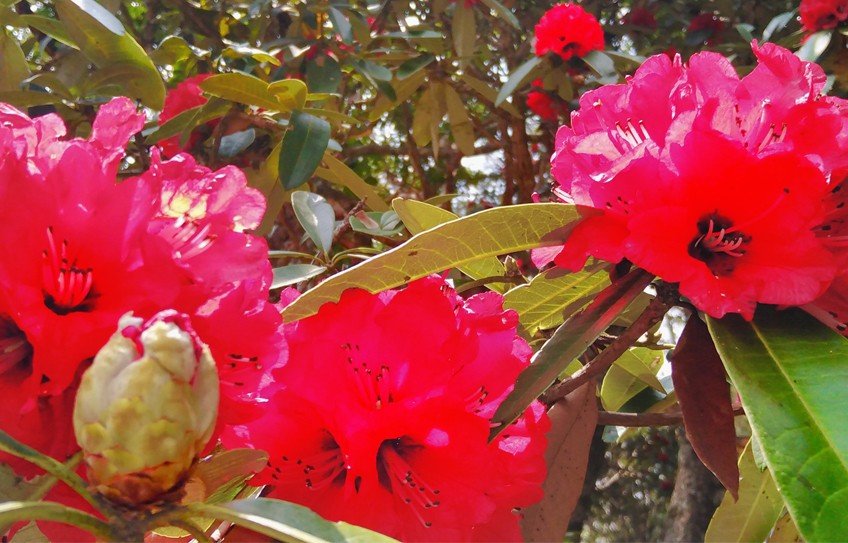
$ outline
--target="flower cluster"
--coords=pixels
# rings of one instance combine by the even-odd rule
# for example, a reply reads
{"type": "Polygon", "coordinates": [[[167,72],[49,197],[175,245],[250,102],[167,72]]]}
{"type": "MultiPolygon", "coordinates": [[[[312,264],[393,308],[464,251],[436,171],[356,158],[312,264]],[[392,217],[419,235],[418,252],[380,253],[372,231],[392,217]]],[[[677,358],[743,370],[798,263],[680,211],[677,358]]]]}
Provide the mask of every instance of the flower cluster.
{"type": "MultiPolygon", "coordinates": [[[[266,241],[247,232],[258,225],[264,211],[264,196],[247,185],[243,173],[231,166],[213,172],[182,153],[165,162],[154,149],[150,168],[137,178],[117,179],[127,141],[143,127],[144,118],[129,99],[117,98],[99,108],[89,139],[66,139],[63,121],[53,114],[33,119],[8,105],[0,105],[0,198],[16,204],[0,208],[0,331],[0,389],[7,391],[0,426],[16,438],[61,459],[76,448],[70,429],[71,404],[80,373],[111,335],[121,315],[131,310],[144,319],[166,308],[188,314],[193,327],[212,350],[221,378],[221,401],[219,429],[257,415],[256,397],[272,386],[269,370],[277,362],[282,342],[279,313],[267,300],[271,277],[266,241]]],[[[32,468],[18,465],[25,476],[32,468]]]]}
{"type": "Polygon", "coordinates": [[[848,0],[802,0],[799,9],[801,21],[802,25],[807,32],[814,32],[825,29],[832,29],[844,23],[848,18],[848,0]]]}
{"type": "Polygon", "coordinates": [[[759,63],[751,73],[740,79],[727,59],[709,51],[693,55],[687,66],[662,54],[649,58],[625,84],[606,86],[583,95],[570,127],[561,127],[551,168],[559,186],[554,193],[581,206],[584,218],[576,225],[559,254],[536,255],[538,265],[551,258],[559,265],[578,270],[589,255],[610,262],[627,261],[679,286],[681,293],[714,318],[735,312],[752,319],[756,304],[799,305],[828,301],[827,309],[818,312],[832,319],[845,319],[845,296],[831,295],[821,298],[837,277],[845,273],[845,203],[841,183],[848,164],[848,101],[821,95],[827,79],[818,65],[802,61],[781,46],[752,44],[759,63]]]}
{"type": "Polygon", "coordinates": [[[535,52],[537,56],[544,56],[550,53],[556,55],[566,62],[573,57],[581,58],[593,50],[604,50],[604,32],[597,19],[578,5],[573,3],[566,3],[556,5],[546,12],[539,21],[535,28],[535,52]]]}
{"type": "Polygon", "coordinates": [[[289,360],[275,375],[287,387],[271,399],[264,417],[248,426],[249,435],[236,435],[236,440],[270,452],[269,467],[256,482],[273,485],[272,496],[304,504],[327,518],[359,524],[401,539],[418,541],[521,540],[516,509],[540,500],[545,470],[543,455],[549,423],[542,404],[534,403],[519,420],[492,443],[487,443],[491,417],[512,387],[517,374],[529,363],[530,347],[516,335],[517,314],[502,309],[502,296],[490,292],[463,300],[439,277],[415,281],[402,291],[389,291],[376,295],[357,290],[346,291],[337,304],[325,304],[315,316],[284,326],[289,360]]]}

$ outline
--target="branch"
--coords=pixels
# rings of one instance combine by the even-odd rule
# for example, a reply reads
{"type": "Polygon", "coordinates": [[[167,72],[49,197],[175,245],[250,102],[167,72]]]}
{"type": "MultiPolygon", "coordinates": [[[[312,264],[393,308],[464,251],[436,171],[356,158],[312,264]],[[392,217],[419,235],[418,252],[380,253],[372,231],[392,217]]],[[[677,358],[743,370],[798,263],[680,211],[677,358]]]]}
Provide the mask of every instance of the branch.
{"type": "Polygon", "coordinates": [[[547,403],[552,403],[564,397],[587,382],[608,370],[616,360],[634,344],[641,336],[647,332],[656,324],[661,321],[667,311],[674,305],[678,298],[677,293],[666,285],[660,284],[657,288],[657,296],[653,298],[641,315],[619,336],[595,358],[577,371],[568,378],[553,386],[541,396],[542,400],[547,403]]]}
{"type": "MultiPolygon", "coordinates": [[[[670,426],[682,424],[684,422],[682,413],[678,412],[668,413],[632,413],[601,411],[600,410],[597,423],[600,426],[606,425],[627,427],[670,426]]],[[[744,409],[738,405],[733,407],[733,413],[735,416],[744,414],[744,409]]]]}

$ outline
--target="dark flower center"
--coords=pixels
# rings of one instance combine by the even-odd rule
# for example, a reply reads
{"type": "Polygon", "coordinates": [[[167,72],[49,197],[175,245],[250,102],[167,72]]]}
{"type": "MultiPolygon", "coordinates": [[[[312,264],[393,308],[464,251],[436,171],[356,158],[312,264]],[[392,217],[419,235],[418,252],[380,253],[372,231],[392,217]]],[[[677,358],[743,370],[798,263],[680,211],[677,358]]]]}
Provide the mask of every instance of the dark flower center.
{"type": "Polygon", "coordinates": [[[32,348],[27,340],[25,334],[10,320],[0,316],[0,375],[14,369],[28,360],[32,352],[32,348]]]}
{"type": "Polygon", "coordinates": [[[343,485],[347,474],[345,459],[341,449],[328,432],[324,446],[320,451],[310,455],[297,458],[291,458],[285,455],[279,457],[279,461],[273,458],[269,463],[272,470],[271,478],[282,483],[295,483],[301,480],[305,486],[312,490],[321,490],[334,484],[343,485]]]}
{"type": "Polygon", "coordinates": [[[425,527],[431,527],[432,523],[428,518],[429,510],[440,506],[441,502],[439,498],[440,490],[429,485],[415,471],[407,460],[408,454],[423,447],[414,443],[410,438],[403,437],[383,442],[378,452],[378,474],[380,482],[398,499],[408,506],[421,524],[425,527]]]}
{"type": "Polygon", "coordinates": [[[735,267],[735,260],[745,255],[746,251],[746,245],[751,241],[751,237],[733,227],[733,223],[728,219],[714,212],[698,221],[697,225],[699,233],[692,241],[687,249],[690,256],[705,263],[716,276],[730,275],[735,267]]]}
{"type": "Polygon", "coordinates": [[[46,306],[60,316],[79,311],[88,311],[92,309],[94,296],[93,285],[93,269],[78,266],[76,259],[70,257],[68,240],[64,239],[59,244],[54,236],[52,227],[48,227],[47,232],[48,248],[42,252],[42,286],[46,306]]]}

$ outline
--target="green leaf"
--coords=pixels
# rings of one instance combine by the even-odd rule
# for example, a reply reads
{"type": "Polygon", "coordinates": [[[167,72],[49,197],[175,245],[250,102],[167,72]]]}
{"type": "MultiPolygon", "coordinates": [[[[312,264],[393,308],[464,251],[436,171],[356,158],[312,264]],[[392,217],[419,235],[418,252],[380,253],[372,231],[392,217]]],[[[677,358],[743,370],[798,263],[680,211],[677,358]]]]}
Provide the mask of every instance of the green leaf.
{"type": "Polygon", "coordinates": [[[19,529],[8,543],[49,543],[50,541],[48,537],[40,530],[35,522],[30,522],[23,527],[19,529]]]}
{"type": "Polygon", "coordinates": [[[796,14],[795,10],[786,12],[776,16],[770,21],[763,32],[762,39],[763,42],[770,41],[774,33],[782,30],[793,20],[796,14]]]}
{"type": "Polygon", "coordinates": [[[269,83],[268,88],[269,92],[274,95],[281,105],[285,108],[284,111],[287,111],[304,108],[308,91],[306,84],[302,81],[298,79],[288,79],[269,83]]]}
{"type": "MultiPolygon", "coordinates": [[[[458,78],[470,87],[476,92],[492,103],[495,103],[498,95],[498,91],[491,87],[486,83],[464,72],[458,78]]],[[[517,119],[523,118],[521,114],[514,104],[504,101],[498,106],[517,119]]]]}
{"type": "Polygon", "coordinates": [[[581,58],[587,65],[594,72],[598,75],[601,82],[605,84],[618,82],[619,77],[616,70],[614,61],[605,53],[601,51],[592,51],[581,58]]]}
{"type": "Polygon", "coordinates": [[[338,62],[333,58],[325,54],[318,54],[314,58],[305,60],[306,67],[305,72],[306,83],[311,92],[326,93],[332,93],[336,92],[340,84],[342,76],[341,69],[338,62]]]}
{"type": "Polygon", "coordinates": [[[600,396],[605,409],[612,411],[616,411],[645,388],[650,387],[665,395],[665,390],[655,375],[664,362],[662,352],[650,350],[642,347],[637,347],[626,351],[615,363],[606,374],[602,383],[600,396]]]}
{"type": "Polygon", "coordinates": [[[393,109],[396,105],[409,99],[421,86],[427,77],[427,72],[423,70],[419,70],[406,78],[398,81],[393,84],[396,96],[394,101],[386,96],[381,96],[369,112],[369,120],[373,122],[379,119],[385,113],[393,109]]]}
{"type": "Polygon", "coordinates": [[[78,45],[83,54],[101,69],[125,65],[134,68],[128,72],[132,74],[121,83],[128,94],[139,99],[147,106],[158,110],[162,108],[165,95],[165,85],[157,69],[144,50],[125,29],[119,20],[106,9],[93,0],[54,0],[53,5],[70,39],[78,45]]]}
{"type": "Polygon", "coordinates": [[[47,502],[30,502],[10,501],[0,504],[0,525],[7,525],[22,521],[42,520],[58,522],[78,527],[105,540],[115,539],[108,524],[84,512],[57,503],[47,502]]]}
{"type": "Polygon", "coordinates": [[[821,30],[808,36],[801,48],[795,54],[803,60],[815,63],[828,47],[832,38],[834,30],[821,30]]]}
{"type": "MultiPolygon", "coordinates": [[[[16,440],[0,429],[0,451],[4,452],[25,460],[35,465],[64,482],[72,489],[94,506],[99,508],[99,504],[87,488],[87,483],[66,465],[16,440]]],[[[0,524],[4,523],[0,519],[0,524]]]]}
{"type": "Polygon", "coordinates": [[[349,44],[353,42],[353,38],[351,22],[348,19],[344,12],[332,6],[329,9],[328,13],[330,20],[336,31],[345,43],[349,44]]]}
{"type": "Polygon", "coordinates": [[[333,183],[347,188],[363,201],[366,207],[375,211],[388,211],[390,207],[377,192],[373,187],[364,180],[343,162],[326,152],[323,159],[327,168],[319,167],[316,171],[316,175],[333,183]]]}
{"type": "Polygon", "coordinates": [[[517,30],[521,30],[521,26],[516,16],[512,13],[513,12],[497,0],[482,0],[482,3],[497,13],[499,17],[501,17],[517,30]]]}
{"type": "Polygon", "coordinates": [[[286,133],[282,141],[282,146],[279,159],[279,175],[282,185],[289,190],[296,188],[309,180],[320,163],[329,143],[331,128],[328,122],[313,115],[296,110],[292,112],[291,121],[292,128],[286,133]]]}
{"type": "Polygon", "coordinates": [[[0,28],[0,67],[2,67],[2,77],[0,77],[0,91],[8,92],[11,91],[20,91],[22,82],[31,75],[28,63],[24,54],[17,40],[4,30],[0,28]]]}
{"type": "Polygon", "coordinates": [[[755,39],[752,33],[755,27],[753,25],[746,23],[740,23],[735,25],[735,29],[739,32],[740,36],[747,42],[751,42],[755,39]]]}
{"type": "Polygon", "coordinates": [[[547,65],[542,57],[532,57],[513,71],[499,92],[495,100],[495,106],[499,106],[516,91],[519,87],[533,79],[538,75],[542,67],[547,65]]]}
{"type": "MultiPolygon", "coordinates": [[[[458,219],[458,216],[451,212],[430,204],[413,200],[408,200],[397,198],[392,202],[392,206],[398,214],[406,227],[413,234],[418,234],[441,224],[458,219]]],[[[463,273],[474,279],[482,279],[490,277],[504,276],[506,271],[504,266],[496,256],[480,259],[458,267],[463,273]]],[[[506,291],[506,285],[497,283],[491,283],[486,286],[492,290],[502,293],[506,291]]]]}
{"type": "Polygon", "coordinates": [[[230,101],[280,112],[282,104],[270,90],[266,82],[254,76],[238,72],[212,75],[200,83],[201,89],[207,93],[230,101]]]}
{"type": "Polygon", "coordinates": [[[533,336],[537,331],[550,329],[560,325],[565,319],[564,312],[568,307],[576,305],[575,310],[588,303],[591,297],[609,285],[609,276],[605,271],[599,272],[582,271],[574,273],[566,273],[561,269],[554,268],[539,274],[527,284],[518,286],[504,295],[504,307],[518,311],[520,321],[528,335],[533,336]]]}
{"type": "Polygon", "coordinates": [[[367,212],[360,211],[348,219],[352,230],[374,236],[389,237],[395,236],[403,231],[403,226],[396,212],[392,211],[382,212],[367,212]]]}
{"type": "Polygon", "coordinates": [[[450,85],[444,85],[448,117],[454,141],[461,152],[467,156],[471,156],[476,153],[475,144],[475,135],[471,119],[461,97],[450,85]]]}
{"type": "Polygon", "coordinates": [[[326,255],[329,251],[332,244],[335,225],[335,213],[333,207],[321,196],[314,193],[302,191],[294,191],[291,196],[291,200],[296,217],[314,244],[326,255]]]}
{"type": "Polygon", "coordinates": [[[755,435],[762,446],[766,461],[801,533],[807,541],[832,541],[844,538],[848,517],[848,434],[845,430],[845,414],[848,408],[848,340],[800,310],[777,311],[762,307],[752,323],[736,316],[709,320],[709,328],[729,375],[739,394],[755,435]]]}
{"type": "Polygon", "coordinates": [[[399,286],[415,279],[448,269],[462,266],[480,259],[538,247],[561,244],[564,232],[579,216],[574,206],[555,202],[498,207],[457,219],[416,235],[404,244],[340,273],[325,281],[296,300],[284,310],[286,321],[291,322],[314,314],[323,303],[336,301],[347,288],[362,288],[374,293],[399,286]]]}
{"type": "Polygon", "coordinates": [[[0,92],[0,102],[4,102],[9,103],[19,108],[25,108],[33,106],[51,104],[56,104],[62,101],[61,97],[45,92],[18,90],[20,91],[10,91],[0,92]]]}
{"type": "Polygon", "coordinates": [[[428,54],[422,54],[402,63],[398,68],[396,74],[398,80],[404,80],[435,61],[435,56],[428,54]]]}
{"type": "Polygon", "coordinates": [[[222,137],[219,146],[219,153],[221,157],[228,158],[234,157],[249,147],[256,140],[256,130],[251,127],[246,130],[231,133],[222,137]]]}
{"type": "Polygon", "coordinates": [[[465,2],[457,2],[454,7],[451,29],[453,39],[454,49],[460,60],[460,65],[463,66],[469,61],[471,56],[474,54],[477,41],[477,29],[474,11],[471,7],[466,7],[465,2]]]}
{"type": "Polygon", "coordinates": [[[31,27],[43,33],[60,42],[73,48],[78,49],[76,43],[71,39],[62,23],[56,19],[39,15],[30,14],[20,15],[19,20],[31,27]]]}
{"type": "Polygon", "coordinates": [[[738,461],[740,476],[739,497],[736,501],[729,492],[725,492],[722,502],[714,514],[705,535],[705,543],[741,543],[765,541],[784,507],[783,501],[772,477],[768,470],[761,470],[757,467],[752,450],[752,443],[750,440],[738,461]]]}
{"type": "Polygon", "coordinates": [[[154,144],[164,139],[183,133],[189,133],[197,127],[217,118],[223,117],[231,106],[227,101],[216,98],[212,98],[203,105],[188,109],[180,113],[163,124],[157,129],[148,135],[144,142],[150,145],[154,144]]]}
{"type": "Polygon", "coordinates": [[[244,44],[233,44],[224,49],[221,53],[223,57],[230,58],[250,58],[258,62],[266,62],[279,67],[281,64],[280,60],[276,57],[268,52],[258,48],[248,46],[244,44]]]}
{"type": "Polygon", "coordinates": [[[334,543],[355,542],[396,543],[393,539],[369,530],[345,523],[327,521],[305,507],[277,500],[265,498],[238,500],[221,506],[194,503],[190,507],[195,513],[227,521],[247,528],[258,533],[289,543],[334,543]]]}
{"type": "Polygon", "coordinates": [[[574,359],[581,355],[610,325],[621,312],[649,285],[654,276],[636,268],[600,293],[588,307],[565,322],[542,347],[536,354],[530,366],[524,369],[517,379],[514,389],[498,408],[492,419],[493,427],[491,437],[495,436],[505,429],[540,395],[549,387],[574,359]]]}
{"type": "Polygon", "coordinates": [[[273,279],[271,289],[275,289],[296,284],[307,280],[313,278],[327,271],[326,267],[307,264],[293,264],[286,266],[273,269],[273,279]]]}

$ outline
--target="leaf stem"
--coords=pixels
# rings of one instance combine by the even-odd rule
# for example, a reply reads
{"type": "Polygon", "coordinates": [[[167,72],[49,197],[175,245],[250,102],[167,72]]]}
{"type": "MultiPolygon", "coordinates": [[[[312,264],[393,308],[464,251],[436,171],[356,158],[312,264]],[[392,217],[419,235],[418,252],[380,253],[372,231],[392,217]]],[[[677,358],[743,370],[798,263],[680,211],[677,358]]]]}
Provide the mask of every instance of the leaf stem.
{"type": "Polygon", "coordinates": [[[0,450],[28,461],[32,463],[64,482],[99,511],[103,512],[103,507],[99,500],[88,490],[86,482],[66,465],[14,439],[7,433],[0,429],[0,450]]]}
{"type": "Polygon", "coordinates": [[[658,284],[657,289],[657,294],[645,309],[627,329],[599,354],[587,364],[566,379],[548,389],[541,397],[542,401],[551,404],[563,398],[590,380],[603,373],[644,334],[662,319],[668,310],[676,303],[678,296],[675,290],[664,284],[658,284]]]}

